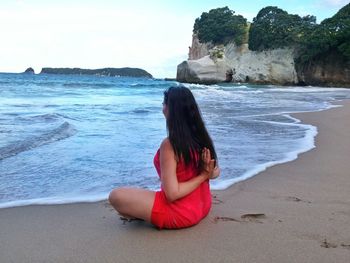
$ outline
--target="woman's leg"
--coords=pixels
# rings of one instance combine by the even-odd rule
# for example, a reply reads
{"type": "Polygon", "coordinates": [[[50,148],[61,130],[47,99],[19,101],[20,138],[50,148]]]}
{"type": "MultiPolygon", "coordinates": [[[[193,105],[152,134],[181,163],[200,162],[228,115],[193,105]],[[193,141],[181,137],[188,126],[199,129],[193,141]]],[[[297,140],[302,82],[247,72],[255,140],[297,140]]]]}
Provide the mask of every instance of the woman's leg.
{"type": "Polygon", "coordinates": [[[135,218],[142,219],[146,221],[151,222],[151,215],[154,201],[155,197],[155,192],[143,189],[133,188],[117,188],[112,191],[109,196],[109,201],[114,208],[122,215],[129,218],[135,218]]]}

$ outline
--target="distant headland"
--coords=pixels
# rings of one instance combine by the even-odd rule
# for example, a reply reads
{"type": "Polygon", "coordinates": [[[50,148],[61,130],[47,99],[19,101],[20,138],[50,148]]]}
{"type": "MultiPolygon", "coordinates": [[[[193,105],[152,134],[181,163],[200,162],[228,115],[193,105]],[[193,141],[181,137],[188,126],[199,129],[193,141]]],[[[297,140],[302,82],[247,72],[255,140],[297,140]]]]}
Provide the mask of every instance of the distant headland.
{"type": "Polygon", "coordinates": [[[51,68],[47,67],[42,69],[40,73],[41,74],[65,74],[84,75],[88,75],[109,76],[117,76],[138,77],[153,78],[153,76],[145,70],[137,68],[127,68],[129,67],[121,68],[110,68],[92,69],[70,68],[51,68]]]}
{"type": "MultiPolygon", "coordinates": [[[[127,67],[121,68],[110,68],[92,69],[70,68],[54,68],[46,67],[41,70],[40,74],[58,74],[81,75],[86,75],[109,76],[135,77],[154,78],[151,74],[144,70],[139,68],[131,68],[127,67]]],[[[32,68],[28,68],[25,72],[26,73],[34,73],[34,70],[32,68]]]]}
{"type": "Polygon", "coordinates": [[[225,82],[285,85],[301,85],[350,87],[350,2],[333,16],[324,20],[320,24],[316,24],[316,17],[312,15],[301,16],[292,14],[275,6],[268,6],[261,9],[251,23],[245,18],[226,7],[213,9],[208,12],[203,12],[201,16],[194,21],[192,43],[189,49],[189,55],[187,60],[177,66],[177,81],[191,83],[211,84],[225,82]]]}

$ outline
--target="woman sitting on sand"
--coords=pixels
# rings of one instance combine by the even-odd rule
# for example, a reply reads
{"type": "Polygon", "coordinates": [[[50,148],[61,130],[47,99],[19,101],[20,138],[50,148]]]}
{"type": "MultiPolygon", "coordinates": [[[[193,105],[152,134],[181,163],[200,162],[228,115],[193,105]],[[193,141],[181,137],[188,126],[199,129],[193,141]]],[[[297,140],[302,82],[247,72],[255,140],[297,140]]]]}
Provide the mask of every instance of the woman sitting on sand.
{"type": "Polygon", "coordinates": [[[197,104],[190,90],[184,87],[172,87],[164,92],[163,113],[166,119],[168,137],[164,139],[154,158],[154,164],[161,180],[161,190],[156,192],[137,188],[121,188],[115,189],[110,193],[109,200],[111,204],[122,216],[132,219],[141,219],[150,222],[159,228],[175,229],[193,226],[207,216],[211,206],[211,195],[209,187],[209,180],[219,176],[220,170],[216,162],[217,157],[213,143],[206,129],[197,104]]]}

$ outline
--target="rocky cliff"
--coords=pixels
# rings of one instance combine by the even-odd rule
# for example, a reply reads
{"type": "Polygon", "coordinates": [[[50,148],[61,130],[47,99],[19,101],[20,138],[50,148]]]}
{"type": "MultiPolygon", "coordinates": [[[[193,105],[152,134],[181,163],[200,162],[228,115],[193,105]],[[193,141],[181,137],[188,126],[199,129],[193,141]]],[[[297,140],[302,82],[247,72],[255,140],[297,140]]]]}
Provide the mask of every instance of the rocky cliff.
{"type": "Polygon", "coordinates": [[[225,45],[225,57],[226,63],[232,71],[232,82],[246,82],[264,84],[268,84],[268,83],[285,85],[296,84],[298,81],[294,61],[294,52],[290,49],[278,49],[261,52],[249,51],[247,43],[237,48],[234,44],[225,45]]]}
{"type": "Polygon", "coordinates": [[[209,43],[201,43],[196,35],[193,35],[192,40],[192,44],[190,48],[189,46],[189,50],[188,59],[191,60],[196,60],[201,58],[209,54],[209,50],[213,48],[214,46],[213,44],[209,43]]]}
{"type": "Polygon", "coordinates": [[[227,82],[244,82],[264,84],[278,84],[282,85],[297,84],[298,80],[297,74],[295,69],[294,56],[293,50],[289,49],[279,49],[261,52],[249,51],[247,43],[238,47],[233,44],[229,44],[225,46],[215,46],[208,44],[201,44],[194,34],[189,54],[189,60],[182,62],[177,69],[177,81],[184,82],[210,84],[226,81],[227,82]]]}
{"type": "Polygon", "coordinates": [[[350,87],[350,61],[345,59],[337,50],[333,50],[329,52],[318,56],[309,62],[302,65],[297,65],[297,73],[300,84],[310,85],[325,86],[335,86],[350,87]]]}
{"type": "Polygon", "coordinates": [[[208,44],[199,42],[198,38],[194,35],[189,52],[189,59],[178,65],[177,70],[177,81],[182,82],[193,83],[210,84],[222,82],[244,82],[262,84],[291,85],[304,85],[337,86],[350,87],[350,62],[335,51],[324,54],[306,64],[300,65],[296,65],[295,58],[295,53],[293,49],[277,49],[259,52],[249,50],[247,43],[238,47],[233,44],[229,44],[225,46],[215,46],[208,44]]]}

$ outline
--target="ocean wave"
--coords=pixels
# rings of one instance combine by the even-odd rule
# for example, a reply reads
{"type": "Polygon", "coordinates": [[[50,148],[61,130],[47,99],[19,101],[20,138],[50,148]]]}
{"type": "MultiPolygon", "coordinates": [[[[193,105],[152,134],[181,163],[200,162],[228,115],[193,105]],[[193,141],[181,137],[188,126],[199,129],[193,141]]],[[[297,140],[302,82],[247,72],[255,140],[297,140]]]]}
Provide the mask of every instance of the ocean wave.
{"type": "Polygon", "coordinates": [[[61,83],[58,81],[47,81],[47,80],[42,82],[38,81],[37,81],[33,80],[35,81],[30,81],[24,82],[29,85],[33,85],[41,87],[54,87],[59,85],[61,83]]]}
{"type": "Polygon", "coordinates": [[[350,90],[346,88],[326,87],[289,87],[277,88],[274,86],[267,86],[270,88],[263,91],[272,92],[283,92],[302,93],[311,93],[326,92],[342,91],[346,91],[350,90]]]}
{"type": "Polygon", "coordinates": [[[32,122],[43,122],[41,121],[49,122],[56,121],[60,119],[62,117],[58,114],[54,114],[56,113],[50,114],[52,113],[46,113],[48,114],[44,114],[31,116],[21,117],[23,116],[18,117],[17,119],[21,121],[32,122]]]}
{"type": "Polygon", "coordinates": [[[252,88],[243,85],[235,86],[213,85],[191,84],[184,85],[191,89],[195,94],[202,95],[210,95],[210,97],[217,95],[221,98],[227,98],[227,96],[231,97],[232,98],[240,98],[247,95],[252,94],[260,94],[265,92],[264,90],[252,88]]]}
{"type": "Polygon", "coordinates": [[[57,121],[63,119],[70,119],[75,120],[75,119],[70,117],[63,114],[55,113],[46,113],[48,114],[43,114],[31,116],[27,116],[23,117],[24,116],[17,117],[17,121],[18,120],[26,122],[43,122],[47,123],[48,122],[52,122],[57,121]]]}
{"type": "Polygon", "coordinates": [[[22,152],[30,150],[46,144],[47,144],[67,138],[74,135],[76,132],[75,128],[68,122],[65,122],[58,127],[46,133],[36,136],[31,137],[21,141],[14,142],[9,145],[0,148],[0,160],[16,155],[22,152]]]}
{"type": "Polygon", "coordinates": [[[154,89],[162,87],[166,88],[167,87],[171,86],[176,85],[176,82],[170,82],[156,81],[150,80],[146,81],[144,80],[140,82],[136,82],[125,85],[133,88],[142,87],[152,87],[152,89],[154,89]]]}
{"type": "Polygon", "coordinates": [[[151,87],[158,86],[164,86],[164,84],[162,83],[155,85],[155,83],[148,83],[142,82],[144,83],[132,83],[127,86],[136,87],[144,87],[153,86],[151,87]]]}
{"type": "MultiPolygon", "coordinates": [[[[181,83],[181,84],[178,85],[180,86],[184,86],[192,90],[201,89],[207,89],[211,86],[210,85],[198,84],[185,83],[181,83]]],[[[216,86],[218,85],[214,85],[212,86],[216,86]]]]}
{"type": "Polygon", "coordinates": [[[70,83],[66,83],[62,84],[63,87],[78,88],[107,88],[116,87],[116,84],[112,83],[78,83],[80,82],[75,83],[69,82],[70,83]]]}
{"type": "Polygon", "coordinates": [[[306,129],[305,135],[299,143],[299,147],[295,150],[284,154],[283,158],[273,161],[266,162],[261,164],[258,164],[245,172],[245,173],[239,176],[232,178],[224,180],[218,181],[211,181],[211,190],[224,190],[236,183],[243,181],[252,177],[266,170],[266,169],[275,165],[284,163],[296,160],[300,154],[308,151],[316,147],[315,144],[315,138],[318,133],[317,127],[312,125],[306,124],[301,124],[299,120],[290,116],[296,122],[292,124],[284,123],[279,123],[277,124],[289,125],[293,125],[302,127],[306,129]]]}
{"type": "Polygon", "coordinates": [[[140,109],[136,109],[132,111],[133,113],[140,114],[146,114],[152,112],[150,110],[140,109]]]}

